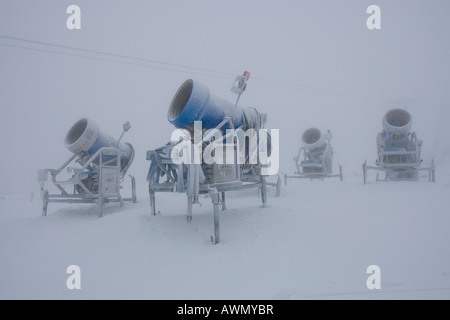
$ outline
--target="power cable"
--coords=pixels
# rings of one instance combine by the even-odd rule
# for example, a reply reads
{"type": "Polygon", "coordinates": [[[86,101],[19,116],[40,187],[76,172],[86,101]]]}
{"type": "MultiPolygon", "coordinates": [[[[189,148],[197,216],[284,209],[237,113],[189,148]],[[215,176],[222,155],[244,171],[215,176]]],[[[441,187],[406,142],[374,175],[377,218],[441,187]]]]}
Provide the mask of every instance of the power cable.
{"type": "MultiPolygon", "coordinates": [[[[0,43],[0,45],[30,50],[50,53],[88,59],[118,63],[159,69],[173,71],[183,71],[176,69],[181,68],[203,74],[204,73],[213,74],[224,77],[235,76],[234,73],[207,68],[186,65],[144,58],[89,49],[79,48],[72,46],[63,45],[47,42],[27,39],[0,34],[0,38],[11,40],[24,42],[52,47],[60,49],[68,50],[117,58],[131,60],[131,61],[125,61],[115,60],[99,57],[89,56],[71,53],[48,50],[40,48],[33,48],[9,44],[0,43]],[[144,64],[143,62],[152,64],[153,65],[144,64]],[[138,62],[133,62],[133,60],[138,62]]],[[[298,88],[303,90],[339,95],[350,96],[373,100],[383,100],[383,99],[362,94],[331,89],[308,85],[303,85],[286,81],[282,81],[262,78],[258,77],[252,77],[253,82],[265,85],[274,85],[287,88],[298,88]]]]}

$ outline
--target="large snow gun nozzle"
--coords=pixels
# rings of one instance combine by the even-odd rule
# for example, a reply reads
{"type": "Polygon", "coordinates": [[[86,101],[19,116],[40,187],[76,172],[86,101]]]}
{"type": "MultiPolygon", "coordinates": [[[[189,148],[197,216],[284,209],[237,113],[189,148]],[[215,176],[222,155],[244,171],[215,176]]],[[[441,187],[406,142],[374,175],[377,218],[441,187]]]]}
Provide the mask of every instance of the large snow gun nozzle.
{"type": "Polygon", "coordinates": [[[394,134],[402,135],[406,134],[410,131],[412,124],[412,118],[409,112],[403,109],[392,109],[387,112],[383,118],[382,124],[384,129],[388,132],[394,134]]]}
{"type": "Polygon", "coordinates": [[[99,126],[93,121],[86,118],[82,118],[74,124],[68,132],[65,138],[65,145],[67,149],[73,153],[78,154],[86,153],[91,158],[101,147],[115,147],[121,152],[121,171],[126,172],[133,160],[134,154],[134,150],[131,144],[118,142],[115,138],[99,130],[99,126]]]}
{"type": "Polygon", "coordinates": [[[303,133],[302,137],[303,145],[306,149],[311,150],[316,149],[321,147],[325,144],[325,140],[324,137],[319,129],[315,128],[310,128],[303,133]]]}
{"type": "MultiPolygon", "coordinates": [[[[226,100],[211,94],[207,86],[197,81],[190,79],[184,82],[180,87],[173,98],[168,111],[168,121],[178,128],[184,128],[193,126],[194,121],[202,121],[202,128],[209,129],[215,128],[228,116],[234,128],[238,128],[242,126],[244,130],[252,128],[255,129],[260,129],[264,115],[259,113],[255,108],[245,108],[238,106],[226,100]]],[[[230,128],[229,124],[226,124],[220,128],[223,131],[230,128]]]]}

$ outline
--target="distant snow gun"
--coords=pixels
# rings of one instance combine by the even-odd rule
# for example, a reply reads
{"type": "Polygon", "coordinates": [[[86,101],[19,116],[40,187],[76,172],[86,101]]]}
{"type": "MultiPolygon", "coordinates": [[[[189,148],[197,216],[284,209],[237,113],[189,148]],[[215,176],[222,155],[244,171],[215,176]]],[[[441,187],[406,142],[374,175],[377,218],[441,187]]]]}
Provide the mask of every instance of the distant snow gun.
{"type": "Polygon", "coordinates": [[[363,165],[363,178],[366,185],[368,169],[377,170],[376,180],[379,181],[379,172],[385,172],[384,180],[408,180],[415,181],[419,179],[419,171],[428,171],[429,181],[435,183],[435,169],[434,160],[432,159],[430,167],[421,167],[422,162],[421,153],[422,141],[417,138],[416,133],[411,131],[412,123],[412,117],[409,112],[403,109],[392,109],[387,112],[382,120],[382,125],[383,129],[377,136],[377,153],[376,166],[368,166],[366,160],[363,165]]]}
{"type": "Polygon", "coordinates": [[[274,152],[271,137],[264,128],[267,116],[250,107],[245,108],[238,105],[239,98],[245,90],[250,75],[247,71],[241,76],[237,76],[231,90],[238,95],[235,104],[211,94],[207,86],[191,79],[185,81],[174,95],[168,111],[168,121],[177,128],[172,135],[171,141],[162,147],[147,152],[147,158],[150,162],[148,176],[151,211],[156,216],[155,192],[173,192],[186,193],[188,201],[187,210],[187,220],[191,221],[193,204],[199,204],[199,196],[203,194],[209,195],[213,203],[214,215],[214,235],[211,239],[213,243],[220,243],[219,226],[219,204],[226,211],[225,192],[254,188],[261,190],[262,207],[266,207],[266,185],[276,186],[279,194],[280,183],[271,183],[266,181],[267,161],[274,152]]]}
{"type": "Polygon", "coordinates": [[[333,137],[329,129],[324,135],[318,128],[311,128],[304,131],[302,138],[302,143],[303,145],[299,150],[294,160],[297,170],[293,176],[285,175],[284,174],[285,184],[287,184],[288,179],[293,178],[320,179],[335,177],[339,177],[342,182],[343,176],[342,166],[339,163],[339,174],[333,174],[333,150],[329,140],[333,137]]]}
{"type": "Polygon", "coordinates": [[[41,186],[41,196],[43,200],[42,216],[47,215],[47,207],[49,202],[83,203],[96,203],[100,205],[99,216],[103,216],[103,205],[108,202],[118,202],[122,205],[124,201],[136,202],[135,179],[131,175],[132,193],[132,198],[122,198],[120,191],[120,184],[124,179],[127,171],[133,162],[134,150],[131,144],[119,142],[124,134],[131,128],[129,122],[124,123],[122,134],[118,140],[100,130],[98,125],[92,120],[84,118],[76,122],[67,133],[64,143],[66,147],[73,155],[57,169],[44,169],[38,171],[38,180],[41,186]],[[59,194],[50,194],[44,186],[49,174],[54,185],[60,192],[59,194]],[[65,179],[60,177],[65,170],[73,174],[65,179]],[[76,167],[68,166],[72,164],[76,167]]]}

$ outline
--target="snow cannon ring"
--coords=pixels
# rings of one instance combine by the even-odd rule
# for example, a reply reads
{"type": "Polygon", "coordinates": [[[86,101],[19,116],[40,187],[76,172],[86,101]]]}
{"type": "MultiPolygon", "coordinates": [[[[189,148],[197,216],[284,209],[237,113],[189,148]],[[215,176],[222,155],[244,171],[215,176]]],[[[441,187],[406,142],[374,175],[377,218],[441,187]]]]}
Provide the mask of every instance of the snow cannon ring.
{"type": "Polygon", "coordinates": [[[323,146],[325,142],[325,140],[320,130],[316,128],[310,128],[304,132],[302,136],[303,145],[306,149],[311,150],[313,150],[319,148],[323,146]]]}
{"type": "Polygon", "coordinates": [[[403,109],[393,109],[388,111],[383,118],[382,125],[385,130],[386,131],[393,134],[402,135],[406,134],[410,131],[412,124],[412,118],[409,112],[403,109]]]}
{"type": "MultiPolygon", "coordinates": [[[[242,126],[244,130],[249,129],[260,129],[262,126],[261,122],[264,115],[259,113],[256,109],[249,107],[243,108],[224,99],[211,94],[209,88],[200,82],[188,78],[180,87],[174,96],[168,110],[168,121],[173,124],[176,128],[185,128],[193,126],[194,121],[202,121],[202,127],[205,129],[212,129],[218,127],[226,116],[230,117],[234,128],[238,128],[242,126]]],[[[220,127],[223,132],[230,127],[228,123],[220,127]]]]}
{"type": "Polygon", "coordinates": [[[90,157],[94,155],[101,147],[116,147],[120,152],[121,173],[125,174],[132,162],[134,157],[134,149],[130,143],[124,143],[120,142],[111,136],[100,131],[96,122],[86,118],[82,118],[73,125],[66,135],[64,143],[68,150],[75,154],[85,153],[90,157]]]}

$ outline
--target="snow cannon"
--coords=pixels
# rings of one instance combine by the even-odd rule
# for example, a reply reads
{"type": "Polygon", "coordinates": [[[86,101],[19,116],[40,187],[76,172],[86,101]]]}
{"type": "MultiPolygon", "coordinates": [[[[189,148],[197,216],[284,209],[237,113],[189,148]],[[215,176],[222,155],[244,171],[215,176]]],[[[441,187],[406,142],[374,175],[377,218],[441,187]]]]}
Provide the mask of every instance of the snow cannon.
{"type": "Polygon", "coordinates": [[[43,216],[47,215],[47,207],[49,202],[88,203],[96,203],[100,205],[99,216],[103,216],[103,205],[108,202],[118,202],[122,205],[125,200],[136,202],[135,178],[131,176],[132,198],[122,198],[120,191],[122,182],[128,169],[132,163],[134,156],[134,149],[131,144],[119,142],[123,135],[131,127],[128,121],[123,125],[123,130],[120,138],[116,139],[100,130],[98,125],[90,119],[82,118],[73,125],[66,135],[64,142],[66,148],[74,154],[57,169],[44,169],[38,171],[38,180],[41,186],[41,196],[43,200],[43,216]],[[50,194],[45,186],[49,173],[55,187],[59,190],[60,194],[50,194]],[[62,178],[64,170],[73,174],[68,177],[62,178]],[[77,164],[73,167],[69,165],[77,164]]]}
{"type": "Polygon", "coordinates": [[[210,238],[215,243],[220,243],[219,226],[219,203],[226,211],[226,193],[251,188],[260,190],[262,206],[266,208],[266,185],[275,186],[279,195],[279,186],[282,182],[272,183],[266,181],[267,169],[273,160],[264,157],[271,157],[272,151],[271,137],[264,128],[267,116],[253,108],[244,108],[239,105],[239,100],[247,85],[250,73],[245,71],[242,75],[237,75],[230,90],[238,96],[234,103],[213,95],[207,86],[189,78],[179,87],[169,105],[167,116],[169,122],[178,129],[186,130],[178,141],[169,141],[165,146],[147,151],[147,160],[151,161],[148,176],[151,214],[156,215],[156,201],[155,194],[161,192],[171,192],[186,193],[188,201],[187,206],[187,220],[192,221],[193,204],[200,204],[200,195],[209,195],[213,204],[214,224],[214,236],[210,238]],[[196,158],[196,152],[201,153],[202,157],[196,158]],[[201,141],[195,142],[200,135],[201,141]]]}
{"type": "Polygon", "coordinates": [[[332,166],[333,150],[330,143],[332,136],[329,129],[325,135],[318,128],[309,128],[302,134],[302,141],[303,147],[300,148],[294,160],[297,170],[294,175],[290,176],[286,174],[284,176],[286,185],[289,178],[296,178],[321,179],[333,177],[339,177],[342,182],[343,178],[342,166],[339,164],[339,174],[333,175],[332,166]]]}
{"type": "Polygon", "coordinates": [[[310,128],[303,133],[302,138],[303,145],[305,149],[309,150],[313,150],[322,147],[326,143],[324,137],[319,129],[315,128],[310,128]]]}
{"type": "Polygon", "coordinates": [[[388,111],[383,118],[382,123],[383,129],[384,127],[385,132],[396,135],[404,135],[408,134],[411,128],[412,124],[412,118],[409,112],[405,110],[401,109],[393,109],[388,111]]]}
{"type": "Polygon", "coordinates": [[[384,180],[411,180],[415,181],[419,179],[419,171],[429,171],[429,181],[435,181],[435,175],[434,160],[431,161],[431,166],[426,168],[421,168],[422,161],[421,156],[421,149],[423,141],[418,139],[416,133],[411,131],[412,123],[412,116],[408,111],[398,108],[387,111],[382,120],[382,130],[377,136],[377,153],[376,166],[368,166],[366,161],[363,165],[363,174],[364,184],[367,180],[367,171],[370,169],[377,170],[377,174],[376,179],[379,180],[379,172],[385,172],[384,180]]]}
{"type": "Polygon", "coordinates": [[[265,122],[265,114],[259,113],[256,109],[249,107],[245,108],[221,98],[211,94],[209,88],[200,82],[188,78],[181,86],[176,93],[169,107],[168,114],[168,120],[177,128],[186,128],[193,127],[195,121],[202,121],[202,128],[207,129],[219,128],[223,132],[231,128],[230,123],[236,129],[240,127],[244,130],[251,129],[258,129],[262,127],[262,122],[265,122]]]}
{"type": "Polygon", "coordinates": [[[78,156],[82,164],[92,157],[101,147],[113,147],[118,149],[120,153],[120,171],[123,176],[132,163],[134,156],[134,149],[130,143],[124,143],[120,142],[111,136],[99,130],[99,126],[94,121],[84,118],[76,122],[68,132],[65,138],[64,143],[67,149],[78,156]]]}
{"type": "MultiPolygon", "coordinates": [[[[180,87],[175,94],[169,106],[168,115],[168,121],[173,124],[176,128],[185,129],[193,129],[194,121],[201,121],[202,125],[202,129],[217,129],[221,130],[222,134],[227,134],[226,129],[241,129],[244,131],[248,129],[253,129],[257,130],[263,128],[267,118],[266,114],[258,112],[255,108],[249,107],[242,107],[237,104],[238,101],[234,104],[226,100],[211,94],[209,88],[200,82],[188,78],[180,87]]],[[[271,136],[267,132],[267,155],[271,156],[271,136]]],[[[242,131],[237,131],[235,136],[242,141],[242,131]]],[[[249,150],[246,151],[245,159],[249,158],[249,150]]],[[[239,91],[239,96],[244,91],[239,91]]],[[[232,87],[233,92],[237,93],[233,88],[232,87]]]]}

